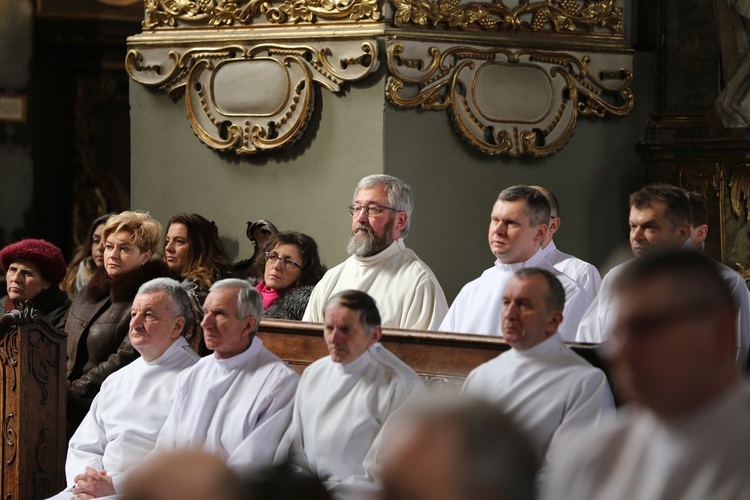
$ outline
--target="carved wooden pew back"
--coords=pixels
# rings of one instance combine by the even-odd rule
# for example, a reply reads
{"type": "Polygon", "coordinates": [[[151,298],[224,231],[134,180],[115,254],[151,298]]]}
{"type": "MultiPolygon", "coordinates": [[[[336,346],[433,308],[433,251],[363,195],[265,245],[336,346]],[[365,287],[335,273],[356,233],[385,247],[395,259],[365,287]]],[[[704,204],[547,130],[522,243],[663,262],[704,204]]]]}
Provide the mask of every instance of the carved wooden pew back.
{"type": "MultiPolygon", "coordinates": [[[[410,366],[423,377],[428,385],[460,385],[472,369],[510,348],[501,338],[489,336],[454,334],[426,331],[391,329],[385,329],[380,343],[410,366]]],[[[320,324],[278,320],[262,320],[258,335],[267,347],[301,374],[305,367],[314,361],[328,354],[323,338],[322,328],[320,324]]],[[[595,366],[605,368],[596,351],[596,346],[585,344],[567,344],[578,354],[595,366]]]]}
{"type": "Polygon", "coordinates": [[[0,392],[2,411],[2,446],[0,450],[2,472],[0,491],[2,500],[31,500],[47,498],[65,488],[64,465],[67,447],[65,425],[66,398],[65,383],[66,337],[65,333],[55,329],[42,317],[34,314],[32,307],[28,306],[21,312],[15,311],[0,317],[0,392]]]}

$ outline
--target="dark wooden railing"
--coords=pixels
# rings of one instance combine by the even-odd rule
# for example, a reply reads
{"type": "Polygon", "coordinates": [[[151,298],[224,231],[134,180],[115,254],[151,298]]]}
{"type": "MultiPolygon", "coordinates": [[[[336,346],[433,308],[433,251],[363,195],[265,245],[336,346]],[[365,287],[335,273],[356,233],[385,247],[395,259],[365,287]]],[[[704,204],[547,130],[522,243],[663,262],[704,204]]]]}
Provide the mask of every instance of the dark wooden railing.
{"type": "MultiPolygon", "coordinates": [[[[384,329],[382,345],[400,358],[424,378],[428,385],[461,384],[472,369],[504,352],[510,347],[500,338],[491,336],[456,334],[437,332],[394,329],[384,329]]],[[[322,324],[277,320],[262,320],[258,335],[269,349],[301,373],[307,365],[328,354],[323,337],[322,324]]],[[[595,366],[605,368],[594,344],[567,344],[578,354],[595,366]]]]}
{"type": "Polygon", "coordinates": [[[0,453],[2,468],[2,478],[0,490],[2,500],[33,500],[46,498],[62,490],[65,486],[64,465],[67,447],[65,425],[66,395],[65,384],[66,334],[53,327],[27,303],[27,307],[22,311],[15,311],[0,317],[0,371],[2,423],[2,447],[0,453]]]}

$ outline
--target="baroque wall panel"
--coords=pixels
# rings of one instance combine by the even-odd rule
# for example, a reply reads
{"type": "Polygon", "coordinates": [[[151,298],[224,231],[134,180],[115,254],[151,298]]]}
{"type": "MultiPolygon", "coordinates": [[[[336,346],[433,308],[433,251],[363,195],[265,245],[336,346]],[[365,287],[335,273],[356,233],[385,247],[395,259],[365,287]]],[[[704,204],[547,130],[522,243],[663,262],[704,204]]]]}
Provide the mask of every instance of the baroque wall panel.
{"type": "Polygon", "coordinates": [[[449,0],[146,0],[142,33],[130,38],[126,66],[133,81],[185,99],[187,117],[198,139],[212,149],[252,155],[290,145],[303,134],[315,103],[314,84],[339,93],[345,83],[360,80],[375,72],[382,58],[389,71],[383,99],[401,109],[447,110],[459,135],[477,150],[490,155],[543,157],[557,152],[572,138],[579,117],[599,118],[628,115],[633,106],[631,49],[624,33],[624,0],[497,0],[490,2],[466,2],[449,0]]]}

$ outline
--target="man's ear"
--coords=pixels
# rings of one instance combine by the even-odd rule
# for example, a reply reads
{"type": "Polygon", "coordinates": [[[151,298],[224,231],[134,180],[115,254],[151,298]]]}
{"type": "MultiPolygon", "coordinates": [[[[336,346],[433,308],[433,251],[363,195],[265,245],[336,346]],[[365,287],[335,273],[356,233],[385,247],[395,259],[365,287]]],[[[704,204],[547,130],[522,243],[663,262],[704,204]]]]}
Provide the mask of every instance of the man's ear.
{"type": "Polygon", "coordinates": [[[396,236],[399,238],[403,236],[403,231],[406,226],[409,217],[406,212],[400,211],[402,212],[396,212],[396,217],[393,230],[396,236]]]}
{"type": "Polygon", "coordinates": [[[374,328],[374,331],[369,343],[368,342],[368,346],[371,346],[382,338],[382,328],[379,326],[374,328]]]}
{"type": "Polygon", "coordinates": [[[176,320],[173,330],[170,335],[171,339],[175,340],[181,336],[185,325],[186,319],[180,315],[176,320]]]}
{"type": "Polygon", "coordinates": [[[246,325],[244,329],[243,328],[242,336],[250,336],[251,332],[253,332],[255,329],[259,321],[255,316],[249,316],[247,319],[246,325]]]}
{"type": "Polygon", "coordinates": [[[697,227],[692,234],[692,241],[695,246],[700,247],[700,245],[704,243],[707,237],[708,229],[708,224],[704,224],[697,227]]]}
{"type": "Polygon", "coordinates": [[[691,237],[691,228],[690,224],[686,222],[679,227],[679,232],[680,238],[683,242],[687,240],[687,239],[691,237]]]}
{"type": "Polygon", "coordinates": [[[551,217],[548,230],[550,236],[554,236],[554,235],[558,230],[560,226],[562,220],[558,217],[551,217]]]}
{"type": "Polygon", "coordinates": [[[537,229],[537,231],[533,239],[536,242],[542,242],[547,234],[548,230],[548,225],[546,224],[540,224],[537,229]]]}
{"type": "Polygon", "coordinates": [[[548,327],[548,332],[550,335],[555,333],[558,329],[563,320],[563,315],[561,311],[552,311],[549,320],[548,327]]]}

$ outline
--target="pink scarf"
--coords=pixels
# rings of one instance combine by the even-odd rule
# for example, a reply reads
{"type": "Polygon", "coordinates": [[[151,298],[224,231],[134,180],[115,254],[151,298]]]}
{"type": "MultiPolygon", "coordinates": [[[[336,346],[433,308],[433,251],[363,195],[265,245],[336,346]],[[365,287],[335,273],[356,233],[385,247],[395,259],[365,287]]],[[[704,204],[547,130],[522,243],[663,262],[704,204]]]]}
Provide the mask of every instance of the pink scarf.
{"type": "Polygon", "coordinates": [[[281,295],[275,290],[271,289],[266,286],[264,281],[262,281],[255,286],[261,295],[263,302],[263,306],[264,310],[271,306],[281,295]]]}

